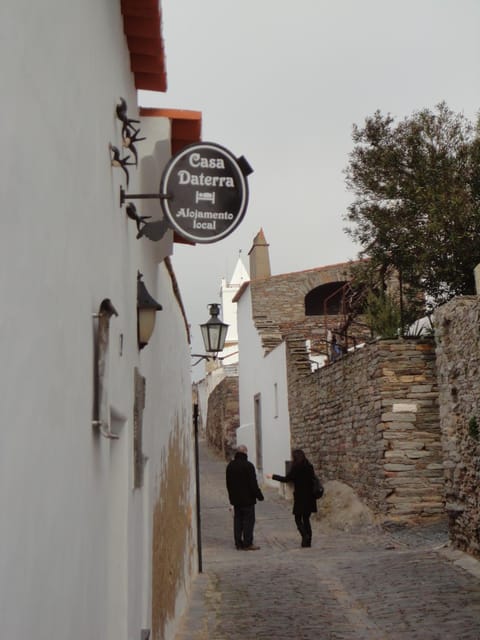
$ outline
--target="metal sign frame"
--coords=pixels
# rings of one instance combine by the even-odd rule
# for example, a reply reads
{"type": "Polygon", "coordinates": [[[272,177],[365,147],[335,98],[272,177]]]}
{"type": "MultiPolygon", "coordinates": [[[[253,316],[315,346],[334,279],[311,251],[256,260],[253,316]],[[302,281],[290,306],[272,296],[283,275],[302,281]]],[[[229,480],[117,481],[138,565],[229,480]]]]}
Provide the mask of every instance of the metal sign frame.
{"type": "Polygon", "coordinates": [[[227,236],[235,230],[244,217],[248,203],[249,193],[246,177],[252,171],[244,158],[236,159],[230,151],[218,144],[209,142],[202,142],[189,145],[173,156],[167,164],[161,178],[159,194],[169,194],[160,198],[161,207],[171,226],[183,237],[196,243],[213,243],[227,236]]]}

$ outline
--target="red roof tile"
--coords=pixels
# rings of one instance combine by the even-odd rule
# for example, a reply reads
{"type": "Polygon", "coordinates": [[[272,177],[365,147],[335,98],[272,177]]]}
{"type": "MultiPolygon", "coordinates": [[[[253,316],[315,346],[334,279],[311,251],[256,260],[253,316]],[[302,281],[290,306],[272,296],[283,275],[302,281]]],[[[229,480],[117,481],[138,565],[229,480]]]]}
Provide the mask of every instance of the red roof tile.
{"type": "Polygon", "coordinates": [[[121,0],[121,7],[124,23],[124,28],[130,53],[131,67],[135,80],[135,87],[139,89],[165,92],[167,88],[167,82],[164,47],[161,29],[162,25],[160,0],[121,0]]]}

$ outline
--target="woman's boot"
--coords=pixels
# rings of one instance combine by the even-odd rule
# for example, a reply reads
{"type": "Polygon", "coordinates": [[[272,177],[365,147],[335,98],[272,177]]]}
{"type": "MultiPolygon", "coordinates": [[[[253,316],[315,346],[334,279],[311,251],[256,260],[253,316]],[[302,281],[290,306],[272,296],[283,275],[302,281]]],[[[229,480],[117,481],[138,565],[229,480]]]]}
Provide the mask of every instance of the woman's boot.
{"type": "Polygon", "coordinates": [[[304,547],[311,547],[311,542],[312,536],[310,535],[305,535],[303,536],[302,537],[302,542],[301,546],[304,547]]]}
{"type": "Polygon", "coordinates": [[[297,528],[302,538],[302,547],[303,545],[303,539],[304,539],[306,534],[305,533],[304,527],[300,524],[297,524],[297,528]]]}

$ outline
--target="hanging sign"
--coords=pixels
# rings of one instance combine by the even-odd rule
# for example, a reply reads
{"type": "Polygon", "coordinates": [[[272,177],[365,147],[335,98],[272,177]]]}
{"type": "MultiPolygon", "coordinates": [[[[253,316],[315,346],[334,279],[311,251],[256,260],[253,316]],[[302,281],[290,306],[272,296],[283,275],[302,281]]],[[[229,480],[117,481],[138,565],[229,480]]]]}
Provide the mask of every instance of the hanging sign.
{"type": "Polygon", "coordinates": [[[246,211],[248,200],[248,187],[246,176],[253,171],[243,157],[236,159],[230,151],[214,143],[203,142],[187,146],[171,158],[162,175],[160,189],[162,195],[161,204],[164,213],[173,228],[183,237],[197,243],[213,243],[229,235],[240,223],[246,211]]]}

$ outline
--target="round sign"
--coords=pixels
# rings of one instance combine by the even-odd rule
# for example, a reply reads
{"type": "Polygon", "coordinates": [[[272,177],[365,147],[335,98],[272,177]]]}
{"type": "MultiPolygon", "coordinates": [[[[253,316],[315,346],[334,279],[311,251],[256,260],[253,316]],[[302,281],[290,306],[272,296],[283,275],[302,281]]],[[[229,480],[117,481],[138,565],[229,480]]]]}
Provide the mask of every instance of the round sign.
{"type": "Polygon", "coordinates": [[[240,223],[245,213],[248,201],[248,187],[246,178],[238,161],[228,150],[216,144],[204,142],[190,145],[184,148],[169,161],[163,173],[160,186],[161,204],[163,211],[173,228],[182,236],[197,243],[210,243],[215,242],[229,235],[240,223]]]}

